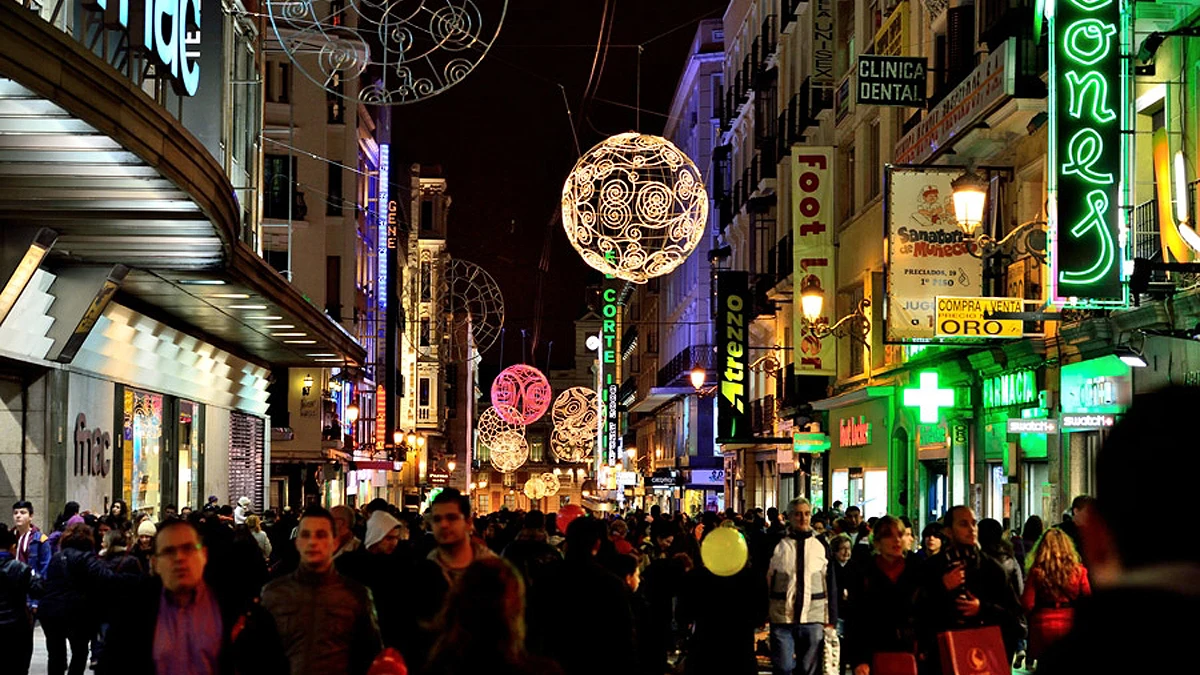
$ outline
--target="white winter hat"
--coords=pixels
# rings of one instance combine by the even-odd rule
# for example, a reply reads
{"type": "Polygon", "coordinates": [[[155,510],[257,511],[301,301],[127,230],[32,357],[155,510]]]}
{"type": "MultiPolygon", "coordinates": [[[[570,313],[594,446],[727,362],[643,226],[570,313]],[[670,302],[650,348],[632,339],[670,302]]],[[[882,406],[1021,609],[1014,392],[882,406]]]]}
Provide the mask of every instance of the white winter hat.
{"type": "Polygon", "coordinates": [[[386,511],[381,510],[373,512],[367,522],[365,536],[363,544],[365,548],[370,549],[371,546],[382,541],[385,536],[394,529],[401,526],[401,522],[386,511]]]}
{"type": "Polygon", "coordinates": [[[148,536],[152,537],[156,536],[157,531],[155,526],[149,519],[145,519],[137,528],[137,536],[148,536]]]}
{"type": "Polygon", "coordinates": [[[248,497],[244,496],[238,499],[238,505],[244,508],[250,506],[251,501],[248,497]]]}

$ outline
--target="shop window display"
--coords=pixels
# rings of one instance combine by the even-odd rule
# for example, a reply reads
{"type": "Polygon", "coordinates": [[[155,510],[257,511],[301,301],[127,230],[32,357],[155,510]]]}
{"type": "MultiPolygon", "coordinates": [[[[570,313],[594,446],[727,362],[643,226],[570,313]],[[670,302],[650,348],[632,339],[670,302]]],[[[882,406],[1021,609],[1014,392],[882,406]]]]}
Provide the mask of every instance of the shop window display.
{"type": "Polygon", "coordinates": [[[123,495],[132,512],[144,511],[153,516],[157,516],[161,500],[161,457],[163,438],[163,396],[127,388],[124,393],[123,437],[123,495]]]}
{"type": "Polygon", "coordinates": [[[201,463],[200,427],[201,423],[201,405],[190,401],[179,401],[178,437],[179,448],[178,459],[178,498],[176,502],[179,507],[188,506],[195,508],[203,504],[203,469],[201,463]]]}

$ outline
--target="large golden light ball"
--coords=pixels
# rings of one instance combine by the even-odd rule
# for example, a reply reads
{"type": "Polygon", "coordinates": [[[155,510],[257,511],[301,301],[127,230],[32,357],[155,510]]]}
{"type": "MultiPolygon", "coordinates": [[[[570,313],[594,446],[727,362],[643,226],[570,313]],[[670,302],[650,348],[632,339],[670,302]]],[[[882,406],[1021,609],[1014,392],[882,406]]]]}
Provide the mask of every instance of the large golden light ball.
{"type": "Polygon", "coordinates": [[[661,137],[630,132],[612,136],[589,150],[579,160],[565,182],[562,195],[562,221],[569,241],[589,266],[601,272],[632,282],[641,283],[670,272],[684,262],[703,239],[708,216],[708,198],[700,171],[692,161],[671,142],[661,137]]]}

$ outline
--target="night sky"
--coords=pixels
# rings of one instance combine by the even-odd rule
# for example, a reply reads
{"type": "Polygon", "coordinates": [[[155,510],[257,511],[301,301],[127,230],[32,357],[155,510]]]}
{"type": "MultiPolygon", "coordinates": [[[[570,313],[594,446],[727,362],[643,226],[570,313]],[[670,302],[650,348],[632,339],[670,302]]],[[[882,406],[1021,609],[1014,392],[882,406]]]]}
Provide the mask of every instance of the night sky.
{"type": "MultiPolygon", "coordinates": [[[[530,362],[544,368],[549,341],[554,341],[553,360],[557,367],[569,366],[574,338],[572,322],[587,310],[585,287],[600,279],[571,248],[557,216],[563,182],[578,157],[560,85],[564,86],[578,130],[579,144],[583,152],[608,135],[636,129],[637,45],[646,43],[641,59],[641,132],[662,134],[672,95],[700,19],[720,17],[727,3],[719,0],[614,0],[612,30],[597,92],[581,109],[605,7],[604,0],[509,0],[507,16],[496,44],[469,77],[434,99],[393,109],[393,161],[441,164],[452,197],[448,241],[451,255],[480,264],[498,280],[506,302],[504,366],[522,360],[521,329],[526,329],[528,347],[533,346],[540,263],[548,235],[551,250],[544,276],[540,341],[530,362]]],[[[484,356],[485,370],[492,370],[502,362],[498,345],[484,356]]]]}

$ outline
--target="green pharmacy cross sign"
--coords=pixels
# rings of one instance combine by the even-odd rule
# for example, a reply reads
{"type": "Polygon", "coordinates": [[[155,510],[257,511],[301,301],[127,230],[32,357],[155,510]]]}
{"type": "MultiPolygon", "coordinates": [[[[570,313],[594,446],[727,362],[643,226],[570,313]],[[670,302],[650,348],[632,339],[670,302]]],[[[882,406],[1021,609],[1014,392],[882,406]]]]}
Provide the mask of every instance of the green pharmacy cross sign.
{"type": "Polygon", "coordinates": [[[1098,307],[1127,304],[1123,267],[1126,256],[1130,177],[1129,156],[1129,82],[1130,4],[1127,0],[1045,0],[1050,38],[1049,214],[1051,238],[1051,272],[1055,299],[1071,306],[1098,307]]]}
{"type": "Polygon", "coordinates": [[[924,424],[933,424],[938,422],[939,410],[943,408],[954,407],[954,389],[939,388],[938,373],[930,370],[919,374],[919,388],[904,388],[903,393],[903,406],[908,407],[914,407],[919,408],[919,421],[924,424]]]}

